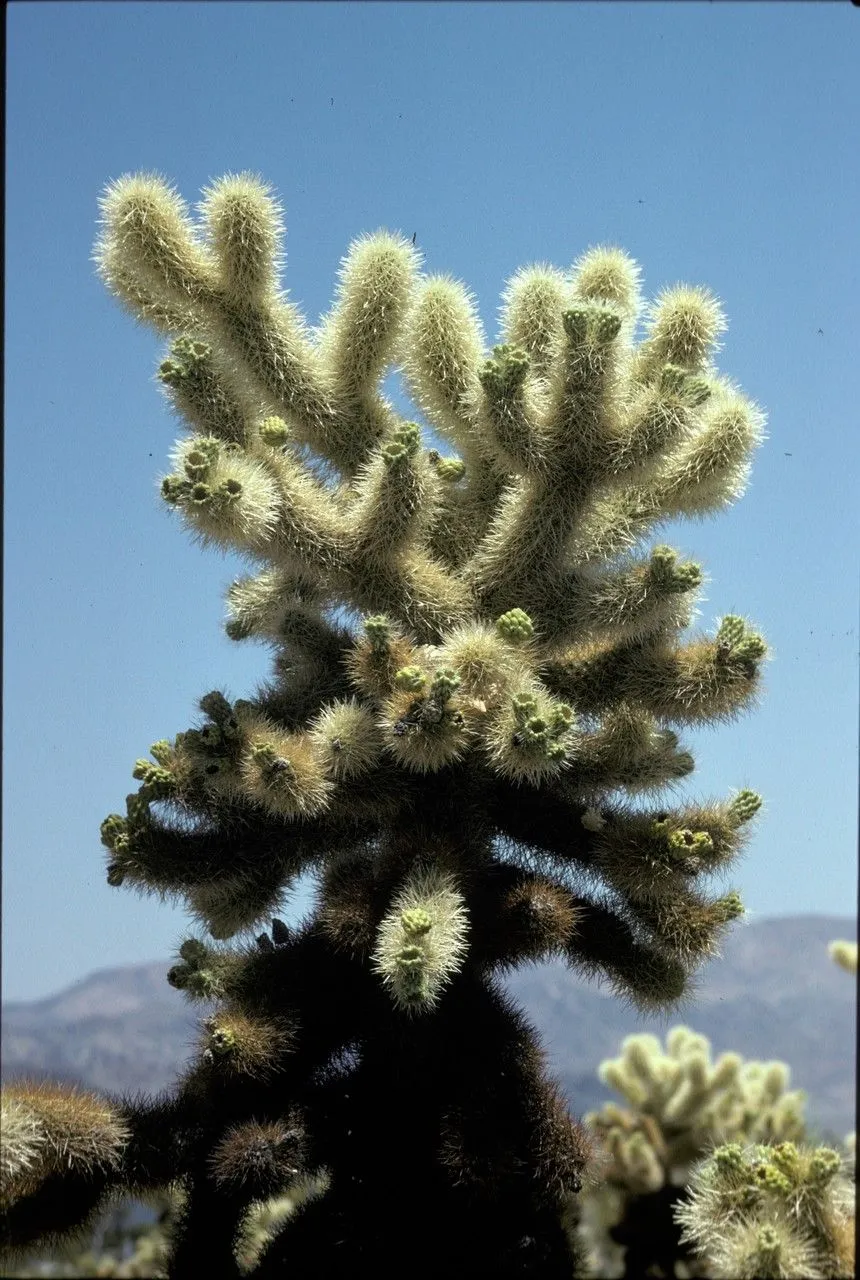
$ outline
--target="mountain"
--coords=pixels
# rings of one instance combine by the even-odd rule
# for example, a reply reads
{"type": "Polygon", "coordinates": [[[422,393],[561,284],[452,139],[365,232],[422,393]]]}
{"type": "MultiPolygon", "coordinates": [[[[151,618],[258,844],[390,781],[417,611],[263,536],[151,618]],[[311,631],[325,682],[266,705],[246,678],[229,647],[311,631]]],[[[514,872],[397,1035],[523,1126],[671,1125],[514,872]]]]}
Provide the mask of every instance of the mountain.
{"type": "MultiPolygon", "coordinates": [[[[667,1017],[640,1019],[604,988],[578,977],[558,961],[522,969],[505,980],[509,991],[520,1000],[548,1049],[548,1066],[563,1084],[572,1109],[579,1116],[616,1096],[596,1078],[600,1061],[618,1054],[623,1036],[647,1030],[663,1039],[669,1027],[683,1023],[710,1039],[714,1056],[733,1049],[747,1058],[785,1061],[791,1068],[790,1087],[807,1091],[806,1119],[824,1135],[838,1141],[855,1127],[855,1073],[856,979],[839,968],[828,956],[827,943],[836,938],[857,940],[856,918],[810,915],[755,921],[735,927],[723,945],[722,954],[700,969],[696,999],[667,1017]]],[[[3,1005],[0,1074],[4,1080],[21,1076],[53,1078],[111,1092],[143,1090],[152,1094],[170,1086],[191,1053],[201,1007],[190,1006],[166,981],[167,962],[98,971],[48,999],[3,1005]]]]}
{"type": "Polygon", "coordinates": [[[805,1111],[809,1127],[837,1142],[856,1127],[856,1027],[857,979],[838,967],[828,954],[827,943],[834,939],[857,940],[857,918],[807,915],[737,924],[722,946],[722,954],[699,969],[695,999],[666,1017],[645,1019],[626,1009],[607,989],[574,977],[560,961],[517,972],[508,981],[509,990],[517,995],[542,1034],[550,1069],[562,1082],[572,1110],[579,1116],[619,1096],[599,1081],[595,1072],[602,1059],[618,1056],[624,1036],[648,1031],[662,1040],[671,1027],[682,1023],[711,1040],[712,1058],[732,1049],[747,1059],[784,1061],[791,1069],[789,1089],[803,1089],[808,1096],[805,1111]]]}

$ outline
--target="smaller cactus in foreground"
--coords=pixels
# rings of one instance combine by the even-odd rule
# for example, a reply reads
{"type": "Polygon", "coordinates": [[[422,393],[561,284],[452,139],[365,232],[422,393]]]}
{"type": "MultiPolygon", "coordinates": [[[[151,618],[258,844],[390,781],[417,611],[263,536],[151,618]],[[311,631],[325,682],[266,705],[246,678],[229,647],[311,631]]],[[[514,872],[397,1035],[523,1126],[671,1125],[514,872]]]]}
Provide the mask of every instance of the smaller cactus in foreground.
{"type": "Polygon", "coordinates": [[[683,1200],[692,1169],[717,1143],[730,1140],[765,1143],[800,1139],[805,1136],[804,1092],[788,1090],[790,1069],[781,1062],[744,1061],[738,1053],[724,1053],[712,1064],[710,1041],[683,1025],[667,1032],[665,1053],[656,1035],[642,1034],[625,1037],[619,1057],[600,1063],[599,1077],[626,1098],[627,1109],[611,1102],[584,1117],[585,1125],[598,1138],[603,1181],[581,1195],[581,1220],[574,1230],[587,1258],[587,1275],[603,1279],[644,1274],[683,1278],[711,1276],[711,1272],[680,1239],[680,1230],[672,1216],[673,1207],[683,1200]]]}
{"type": "Polygon", "coordinates": [[[676,1207],[674,1217],[685,1230],[681,1239],[707,1254],[711,1275],[717,1280],[789,1280],[793,1277],[823,1280],[854,1276],[854,1191],[841,1171],[840,1152],[825,1146],[813,1147],[786,1142],[775,1145],[729,1143],[719,1147],[694,1173],[687,1202],[676,1207]]]}

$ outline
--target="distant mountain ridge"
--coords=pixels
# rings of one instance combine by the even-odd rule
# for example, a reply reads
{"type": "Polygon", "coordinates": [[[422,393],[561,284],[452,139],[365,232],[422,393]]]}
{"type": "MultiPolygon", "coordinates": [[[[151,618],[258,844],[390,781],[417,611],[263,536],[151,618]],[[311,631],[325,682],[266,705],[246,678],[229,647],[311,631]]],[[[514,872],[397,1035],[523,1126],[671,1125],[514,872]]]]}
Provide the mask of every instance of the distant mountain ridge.
{"type": "MultiPolygon", "coordinates": [[[[616,1096],[596,1078],[600,1060],[618,1054],[623,1036],[648,1030],[663,1040],[669,1027],[683,1023],[711,1039],[714,1056],[731,1048],[747,1058],[785,1061],[792,1069],[790,1087],[807,1091],[807,1122],[839,1140],[856,1127],[855,1056],[857,981],[829,959],[827,943],[837,938],[857,940],[857,918],[809,915],[754,921],[734,928],[717,957],[700,970],[695,1001],[664,1018],[641,1020],[604,988],[578,977],[559,961],[526,968],[508,977],[505,985],[520,1001],[547,1047],[549,1068],[560,1080],[577,1116],[616,1096]]],[[[55,995],[37,1001],[6,1003],[2,1008],[1,1077],[47,1077],[109,1092],[158,1092],[171,1086],[191,1054],[202,1007],[189,1005],[166,981],[166,961],[97,971],[55,995]]]]}

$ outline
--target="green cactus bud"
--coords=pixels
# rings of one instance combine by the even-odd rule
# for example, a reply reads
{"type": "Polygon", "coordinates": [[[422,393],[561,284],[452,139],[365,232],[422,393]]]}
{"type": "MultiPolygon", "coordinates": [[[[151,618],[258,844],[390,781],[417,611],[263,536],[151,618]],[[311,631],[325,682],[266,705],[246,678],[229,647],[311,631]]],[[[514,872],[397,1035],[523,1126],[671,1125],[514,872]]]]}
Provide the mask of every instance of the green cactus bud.
{"type": "Polygon", "coordinates": [[[683,592],[693,589],[701,584],[703,580],[703,571],[701,565],[694,562],[677,566],[672,577],[672,582],[678,591],[683,592]]]}
{"type": "Polygon", "coordinates": [[[496,622],[496,629],[499,635],[506,641],[513,644],[519,644],[531,638],[535,632],[531,618],[522,609],[514,608],[499,617],[496,622]]]}
{"type": "Polygon", "coordinates": [[[262,441],[271,447],[276,448],[283,446],[289,438],[289,430],[284,420],[277,416],[270,416],[262,422],[259,433],[262,441]]]}
{"type": "Polygon", "coordinates": [[[736,1185],[746,1177],[746,1166],[743,1147],[740,1143],[728,1143],[715,1150],[712,1158],[718,1181],[725,1185],[736,1185]]]}
{"type": "Polygon", "coordinates": [[[139,795],[146,800],[162,799],[173,793],[176,787],[176,781],[171,770],[152,766],[139,791],[139,795]]]}
{"type": "Polygon", "coordinates": [[[788,1195],[792,1189],[788,1178],[779,1170],[770,1164],[761,1164],[756,1167],[753,1174],[756,1183],[764,1190],[772,1194],[783,1196],[788,1195]]]}
{"type": "Polygon", "coordinates": [[[437,467],[437,472],[441,479],[447,482],[454,482],[462,478],[466,472],[466,465],[461,459],[454,457],[448,457],[439,460],[437,467]]]}
{"type": "Polygon", "coordinates": [[[159,379],[167,385],[175,387],[180,385],[187,375],[186,369],[184,365],[174,360],[168,358],[161,363],[158,370],[159,379]]]}
{"type": "Polygon", "coordinates": [[[404,911],[401,915],[401,922],[405,932],[417,935],[422,935],[428,932],[432,926],[432,918],[428,912],[422,908],[416,907],[404,911]]]}
{"type": "Polygon", "coordinates": [[[390,643],[392,633],[391,624],[385,615],[373,615],[364,619],[364,627],[365,633],[373,649],[378,652],[385,651],[390,643]]]}
{"type": "Polygon", "coordinates": [[[761,796],[751,790],[743,789],[731,802],[728,809],[728,819],[733,826],[737,827],[750,820],[761,808],[763,801],[761,796]]]}
{"type": "Polygon", "coordinates": [[[549,759],[553,761],[559,761],[566,757],[567,751],[564,745],[558,742],[554,742],[549,744],[546,749],[546,754],[549,759]]]}
{"type": "Polygon", "coordinates": [[[225,1056],[236,1050],[237,1040],[235,1033],[229,1028],[214,1027],[210,1034],[208,1040],[208,1048],[216,1055],[225,1056]]]}
{"type": "Polygon", "coordinates": [[[809,1181],[819,1187],[833,1179],[839,1171],[841,1166],[841,1159],[838,1152],[821,1146],[812,1155],[809,1166],[809,1181]]]}
{"type": "Polygon", "coordinates": [[[169,740],[163,739],[152,744],[149,749],[151,755],[160,766],[169,767],[173,757],[173,749],[169,740]]]}
{"type": "Polygon", "coordinates": [[[779,1235],[772,1226],[767,1224],[760,1227],[756,1237],[757,1253],[760,1260],[768,1269],[771,1274],[771,1269],[777,1265],[782,1247],[779,1235]]]}
{"type": "Polygon", "coordinates": [[[771,1162],[784,1173],[794,1179],[800,1170],[800,1157],[796,1144],[792,1142],[784,1142],[773,1147],[769,1154],[771,1162]]]}
{"type": "Polygon", "coordinates": [[[199,449],[194,449],[187,454],[184,463],[184,469],[187,477],[192,482],[205,480],[212,466],[212,460],[205,452],[199,449]]]}
{"type": "Polygon", "coordinates": [[[453,457],[440,459],[436,465],[437,472],[441,479],[447,482],[453,482],[459,480],[465,474],[466,468],[465,463],[460,459],[453,457]]]}
{"type": "Polygon", "coordinates": [[[243,492],[243,484],[238,480],[232,477],[221,481],[214,493],[214,500],[222,504],[233,505],[238,501],[243,492]]]}
{"type": "Polygon", "coordinates": [[[740,659],[753,662],[763,657],[767,651],[766,643],[760,635],[753,633],[746,635],[734,648],[734,655],[740,659]]]}
{"type": "MultiPolygon", "coordinates": [[[[502,366],[500,360],[496,358],[487,358],[482,365],[478,375],[482,387],[488,392],[496,391],[502,385],[502,366]]],[[[499,348],[494,348],[494,354],[499,348]]]]}
{"type": "Polygon", "coordinates": [[[529,358],[527,353],[516,347],[503,344],[493,347],[493,356],[485,361],[479,374],[479,380],[486,391],[491,394],[510,394],[523,383],[529,368],[529,358]]]}
{"type": "Polygon", "coordinates": [[[132,775],[135,779],[144,780],[148,777],[154,767],[151,760],[143,759],[136,760],[132,775]]]}
{"type": "Polygon", "coordinates": [[[567,703],[559,703],[553,707],[551,715],[550,730],[553,735],[557,736],[565,732],[571,727],[574,717],[573,709],[567,703]]]}
{"type": "Polygon", "coordinates": [[[197,339],[193,339],[187,336],[183,336],[174,341],[171,348],[173,354],[184,364],[193,368],[211,355],[211,347],[206,343],[197,339]]]}
{"type": "Polygon", "coordinates": [[[167,974],[167,980],[170,985],[175,988],[181,990],[186,988],[191,971],[188,965],[182,964],[171,967],[167,974]]]}
{"type": "Polygon", "coordinates": [[[116,814],[110,814],[103,821],[100,826],[101,843],[111,850],[115,849],[116,839],[127,832],[127,820],[120,815],[116,814]]]}
{"type": "Polygon", "coordinates": [[[528,734],[536,738],[542,738],[547,736],[549,729],[549,724],[542,716],[532,716],[525,723],[524,728],[528,734]]]}
{"type": "Polygon", "coordinates": [[[211,504],[213,497],[211,487],[204,483],[196,483],[191,488],[188,495],[189,502],[197,506],[205,506],[211,504]]]}
{"type": "Polygon", "coordinates": [[[507,376],[518,383],[524,379],[529,367],[530,361],[527,352],[517,346],[510,346],[494,347],[494,352],[504,352],[504,365],[507,376]]]}
{"type": "Polygon", "coordinates": [[[427,676],[418,666],[408,666],[399,669],[395,674],[394,681],[397,687],[409,691],[415,692],[420,690],[427,684],[427,676]]]}
{"type": "Polygon", "coordinates": [[[196,939],[191,938],[184,941],[179,950],[180,957],[192,966],[197,966],[208,957],[208,949],[203,943],[196,939]]]}
{"type": "Polygon", "coordinates": [[[224,628],[226,634],[231,640],[238,641],[244,640],[253,634],[253,626],[250,622],[236,619],[231,619],[226,622],[224,628]]]}
{"type": "Polygon", "coordinates": [[[412,422],[408,422],[398,426],[394,433],[394,439],[403,445],[406,450],[408,455],[414,455],[420,444],[421,435],[419,424],[412,422]]]}
{"type": "Polygon", "coordinates": [[[730,650],[735,648],[743,639],[746,631],[745,622],[741,617],[734,615],[727,615],[722,620],[717,633],[717,643],[730,650]]]}
{"type": "Polygon", "coordinates": [[[432,697],[441,701],[448,700],[461,683],[459,674],[451,668],[446,667],[438,669],[432,680],[430,692],[432,697]]]}
{"type": "Polygon", "coordinates": [[[606,307],[595,311],[593,322],[593,330],[595,338],[600,344],[607,344],[616,338],[621,329],[621,316],[606,307]]]}
{"type": "Polygon", "coordinates": [[[408,451],[405,445],[396,440],[393,440],[384,445],[381,452],[385,462],[390,465],[397,465],[405,461],[408,455],[408,451]]]}
{"type": "Polygon", "coordinates": [[[706,378],[698,375],[693,375],[681,367],[670,363],[663,366],[659,380],[659,388],[662,394],[679,396],[687,405],[695,407],[705,402],[712,393],[712,386],[706,378]]]}
{"type": "Polygon", "coordinates": [[[161,489],[162,498],[173,506],[189,497],[190,484],[187,480],[180,476],[172,474],[167,476],[162,480],[161,489]]]}
{"type": "Polygon", "coordinates": [[[565,333],[573,343],[579,344],[585,341],[588,329],[590,313],[588,309],[580,308],[571,308],[562,313],[562,321],[565,333]]]}
{"type": "Polygon", "coordinates": [[[732,891],[714,903],[714,911],[726,923],[745,915],[745,910],[741,898],[736,891],[732,891]]]}
{"type": "Polygon", "coordinates": [[[217,437],[212,436],[198,437],[194,441],[196,449],[212,467],[217,463],[223,451],[227,451],[238,446],[227,444],[217,437]]]}
{"type": "Polygon", "coordinates": [[[426,961],[423,951],[418,946],[405,946],[395,955],[395,963],[400,974],[405,993],[412,998],[419,998],[425,993],[427,986],[426,961]]]}
{"type": "Polygon", "coordinates": [[[530,694],[524,693],[514,695],[511,700],[511,704],[517,721],[521,725],[525,723],[526,719],[537,711],[537,702],[534,696],[530,694]]]}
{"type": "Polygon", "coordinates": [[[664,571],[667,576],[670,573],[676,563],[678,558],[678,554],[676,550],[670,546],[662,544],[653,548],[651,555],[651,563],[652,569],[664,571]]]}
{"type": "Polygon", "coordinates": [[[269,766],[274,762],[277,757],[277,750],[269,743],[264,742],[255,744],[251,750],[251,757],[258,763],[263,766],[269,766]]]}
{"type": "Polygon", "coordinates": [[[126,797],[127,816],[129,824],[144,824],[148,822],[149,818],[149,807],[148,800],[139,793],[132,793],[126,797]]]}
{"type": "Polygon", "coordinates": [[[686,828],[670,832],[668,839],[669,849],[682,855],[694,854],[699,855],[706,855],[713,852],[713,840],[707,832],[694,832],[686,828]]]}

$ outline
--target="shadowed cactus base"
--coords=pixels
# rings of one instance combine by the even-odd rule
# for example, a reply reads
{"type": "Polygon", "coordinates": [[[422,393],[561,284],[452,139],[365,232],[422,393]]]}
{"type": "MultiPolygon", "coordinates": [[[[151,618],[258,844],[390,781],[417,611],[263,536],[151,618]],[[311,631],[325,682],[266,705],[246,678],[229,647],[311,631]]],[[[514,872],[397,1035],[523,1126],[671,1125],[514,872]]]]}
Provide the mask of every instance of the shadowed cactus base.
{"type": "Polygon", "coordinates": [[[587,1171],[590,1141],[547,1079],[533,1029],[501,991],[495,976],[523,962],[559,954],[643,1011],[665,1010],[693,991],[695,972],[743,909],[736,892],[710,893],[700,883],[737,860],[761,801],[754,792],[669,805],[664,796],[695,768],[679,737],[685,726],[731,720],[756,703],[767,646],[750,619],[729,614],[710,633],[689,633],[705,579],[701,565],[651,537],[666,521],[721,512],[743,493],[764,415],[713,363],[725,318],[708,290],[680,284],[643,305],[637,264],[614,246],[588,250],[567,273],[539,265],[518,271],[504,291],[500,343],[490,352],[472,295],[448,275],[425,275],[418,250],[402,235],[379,230],[355,241],[342,262],[333,309],[312,329],[279,285],[283,223],[273,192],[252,174],[228,175],[205,190],[196,222],[182,199],[156,174],[129,174],[106,188],[95,258],[102,280],[123,306],[166,340],[159,380],[185,431],[158,486],[167,507],[201,544],[241,553],[254,569],[227,591],[227,635],[271,648],[272,678],[247,699],[214,690],[199,701],[201,719],[134,765],[138,789],[102,825],[109,883],[182,900],[198,925],[169,977],[189,998],[219,1001],[192,1065],[169,1098],[107,1100],[114,1138],[60,1174],[24,1155],[35,1140],[22,1118],[2,1216],[6,1243],[18,1247],[95,1209],[102,1195],[181,1181],[187,1198],[172,1233],[168,1275],[235,1274],[234,1244],[248,1205],[325,1171],[327,1190],[299,1207],[258,1259],[255,1276],[341,1274],[346,1267],[435,1275],[454,1264],[471,1275],[568,1277],[571,1262],[560,1209],[587,1171]],[[295,878],[311,870],[318,875],[318,903],[300,929],[263,932],[295,878]],[[399,368],[421,422],[403,420],[380,390],[389,370],[399,368]],[[247,1177],[226,1176],[244,1150],[247,1177]]]}

